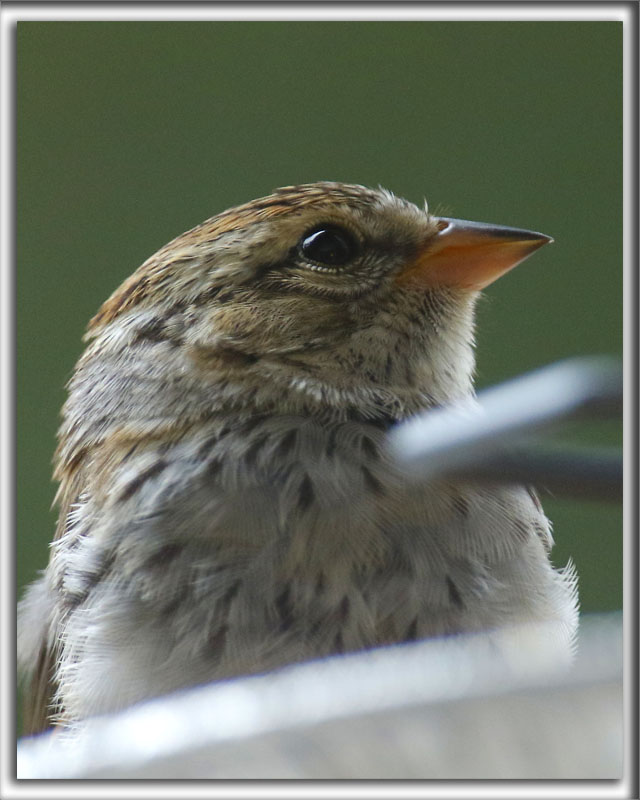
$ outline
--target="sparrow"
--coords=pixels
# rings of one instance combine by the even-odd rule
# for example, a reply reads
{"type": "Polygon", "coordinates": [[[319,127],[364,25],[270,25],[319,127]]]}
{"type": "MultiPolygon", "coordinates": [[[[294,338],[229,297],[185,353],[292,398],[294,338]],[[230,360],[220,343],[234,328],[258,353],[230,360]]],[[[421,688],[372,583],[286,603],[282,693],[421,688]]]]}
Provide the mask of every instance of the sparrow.
{"type": "Polygon", "coordinates": [[[547,622],[553,624],[558,648],[571,648],[577,624],[576,577],[572,565],[556,570],[550,560],[552,530],[535,493],[529,487],[461,483],[442,479],[422,486],[406,481],[385,446],[388,429],[419,412],[474,397],[474,308],[480,291],[551,239],[540,233],[437,216],[387,191],[331,181],[279,188],[270,195],[220,213],[174,239],[150,258],[111,295],[88,325],[87,346],[70,380],[55,458],[59,518],[47,568],[26,593],[19,607],[18,661],[27,681],[26,730],[32,733],[53,725],[70,730],[86,719],[188,686],[272,670],[287,664],[418,639],[547,622]]]}

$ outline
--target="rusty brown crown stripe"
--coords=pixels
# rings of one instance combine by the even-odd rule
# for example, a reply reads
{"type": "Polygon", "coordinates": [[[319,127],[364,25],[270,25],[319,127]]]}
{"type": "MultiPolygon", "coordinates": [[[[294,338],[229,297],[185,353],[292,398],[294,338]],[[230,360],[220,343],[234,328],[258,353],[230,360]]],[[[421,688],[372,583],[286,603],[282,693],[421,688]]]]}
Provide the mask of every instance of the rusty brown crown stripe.
{"type": "Polygon", "coordinates": [[[223,234],[247,227],[253,223],[288,212],[293,207],[306,207],[317,204],[355,201],[367,196],[376,197],[376,193],[364,187],[328,183],[288,186],[275,190],[273,194],[224,211],[182,234],[164,246],[140,266],[105,302],[90,322],[88,328],[89,332],[111,322],[124,312],[138,305],[153,293],[166,277],[168,269],[186,260],[183,249],[214,241],[223,234]]]}

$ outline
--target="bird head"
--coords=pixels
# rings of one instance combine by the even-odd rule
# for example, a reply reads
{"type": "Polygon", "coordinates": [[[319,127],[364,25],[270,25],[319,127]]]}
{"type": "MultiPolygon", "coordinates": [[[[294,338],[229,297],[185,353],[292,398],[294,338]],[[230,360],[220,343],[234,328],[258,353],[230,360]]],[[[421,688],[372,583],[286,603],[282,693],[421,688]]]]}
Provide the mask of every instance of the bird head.
{"type": "Polygon", "coordinates": [[[329,182],[279,188],[273,194],[219,214],[173,240],[149,259],[110,297],[91,322],[88,337],[94,340],[85,360],[109,354],[125,369],[136,355],[136,373],[147,388],[142,394],[153,407],[156,396],[179,390],[201,407],[213,398],[289,411],[360,410],[365,417],[383,413],[395,418],[470,394],[473,369],[473,307],[479,291],[551,239],[543,234],[440,217],[384,190],[329,182]]]}

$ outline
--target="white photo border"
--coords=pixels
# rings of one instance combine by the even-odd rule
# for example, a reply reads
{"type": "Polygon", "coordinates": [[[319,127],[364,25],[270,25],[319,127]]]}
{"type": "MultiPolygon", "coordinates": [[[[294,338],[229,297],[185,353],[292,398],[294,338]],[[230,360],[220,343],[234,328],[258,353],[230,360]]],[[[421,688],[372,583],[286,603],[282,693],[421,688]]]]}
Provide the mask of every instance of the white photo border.
{"type": "Polygon", "coordinates": [[[638,584],[638,196],[637,132],[638,2],[440,3],[268,3],[106,3],[6,2],[0,9],[2,113],[0,158],[1,178],[0,254],[1,350],[0,429],[1,454],[0,517],[3,526],[0,540],[1,636],[0,795],[4,798],[214,797],[237,798],[337,797],[456,798],[610,798],[638,797],[637,632],[638,584]],[[15,135],[16,25],[18,21],[138,21],[306,20],[361,21],[431,20],[436,21],[618,21],[623,23],[624,116],[624,356],[625,382],[624,583],[625,631],[624,778],[619,781],[379,781],[16,781],[15,775],[15,458],[15,135]]]}

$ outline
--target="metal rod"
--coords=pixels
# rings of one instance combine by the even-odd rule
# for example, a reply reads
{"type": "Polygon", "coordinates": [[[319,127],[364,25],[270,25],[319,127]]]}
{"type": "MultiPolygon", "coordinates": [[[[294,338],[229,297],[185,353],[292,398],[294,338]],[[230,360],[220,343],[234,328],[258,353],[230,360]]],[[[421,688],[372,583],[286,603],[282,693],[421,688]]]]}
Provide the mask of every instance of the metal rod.
{"type": "Polygon", "coordinates": [[[476,466],[452,472],[447,478],[474,483],[515,483],[535,486],[538,491],[561,497],[608,502],[621,502],[623,495],[623,470],[622,459],[618,453],[595,451],[557,451],[523,447],[514,448],[492,456],[476,466]]]}
{"type": "Polygon", "coordinates": [[[523,444],[524,440],[567,421],[620,418],[622,409],[622,369],[618,362],[607,358],[577,358],[557,363],[481,392],[477,398],[456,406],[433,409],[400,424],[389,433],[389,447],[392,455],[405,471],[408,480],[418,482],[437,479],[445,476],[482,482],[528,483],[560,495],[616,501],[622,497],[622,459],[620,454],[571,451],[544,452],[523,444]]]}

